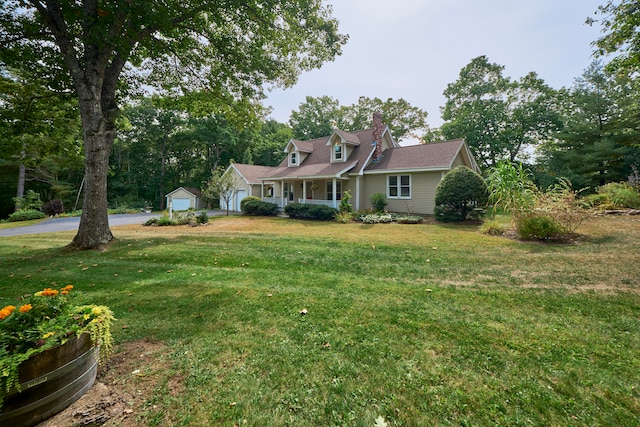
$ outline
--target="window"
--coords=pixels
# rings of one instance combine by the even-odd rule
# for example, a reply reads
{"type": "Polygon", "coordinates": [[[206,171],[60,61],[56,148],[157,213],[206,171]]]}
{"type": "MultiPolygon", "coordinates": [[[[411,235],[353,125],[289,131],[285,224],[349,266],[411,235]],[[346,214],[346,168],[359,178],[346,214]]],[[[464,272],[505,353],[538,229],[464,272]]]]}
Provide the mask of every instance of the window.
{"type": "Polygon", "coordinates": [[[388,192],[387,197],[392,198],[411,198],[411,179],[410,175],[392,175],[388,177],[388,192]]]}
{"type": "MultiPolygon", "coordinates": [[[[327,185],[327,200],[333,200],[333,182],[328,180],[327,185]]],[[[340,181],[336,181],[336,200],[341,200],[342,196],[342,182],[340,181]]]]}
{"type": "Polygon", "coordinates": [[[336,144],[334,147],[334,160],[337,161],[343,160],[343,146],[340,144],[336,144]]]}
{"type": "Polygon", "coordinates": [[[284,198],[285,200],[292,201],[294,200],[294,186],[288,182],[284,182],[283,186],[284,198]]]}
{"type": "Polygon", "coordinates": [[[294,166],[297,165],[297,152],[291,152],[290,155],[290,159],[289,164],[290,166],[294,166]]]}

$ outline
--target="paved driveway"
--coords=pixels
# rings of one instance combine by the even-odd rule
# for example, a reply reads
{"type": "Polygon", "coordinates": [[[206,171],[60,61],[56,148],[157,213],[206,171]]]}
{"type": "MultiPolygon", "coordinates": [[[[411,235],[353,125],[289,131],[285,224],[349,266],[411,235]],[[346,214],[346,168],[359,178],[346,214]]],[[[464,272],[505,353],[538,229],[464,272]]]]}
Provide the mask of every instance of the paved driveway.
{"type": "MultiPolygon", "coordinates": [[[[28,234],[33,234],[64,231],[77,231],[81,217],[69,217],[67,218],[51,218],[35,225],[4,229],[0,229],[0,237],[5,237],[28,234]]],[[[116,215],[109,215],[109,225],[112,226],[134,224],[142,224],[151,218],[160,215],[154,214],[118,214],[116,215]]]]}
{"type": "MultiPolygon", "coordinates": [[[[76,231],[79,225],[80,217],[70,217],[68,218],[52,218],[35,225],[3,229],[0,229],[0,237],[7,237],[28,234],[33,234],[64,231],[76,231]]],[[[109,215],[109,225],[112,226],[136,224],[142,224],[151,218],[161,216],[158,214],[142,214],[125,214],[109,215]]],[[[226,212],[218,211],[207,211],[209,216],[222,215],[226,212]]]]}

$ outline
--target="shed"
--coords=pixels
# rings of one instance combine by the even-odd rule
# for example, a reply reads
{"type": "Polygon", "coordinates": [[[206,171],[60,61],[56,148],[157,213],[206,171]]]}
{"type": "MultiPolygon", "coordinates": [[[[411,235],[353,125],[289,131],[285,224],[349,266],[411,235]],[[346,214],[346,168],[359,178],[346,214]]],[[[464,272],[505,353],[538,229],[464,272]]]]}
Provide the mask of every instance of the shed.
{"type": "Polygon", "coordinates": [[[167,207],[171,206],[173,211],[182,211],[192,209],[196,210],[201,209],[201,192],[198,188],[192,187],[179,187],[166,195],[167,207]]]}

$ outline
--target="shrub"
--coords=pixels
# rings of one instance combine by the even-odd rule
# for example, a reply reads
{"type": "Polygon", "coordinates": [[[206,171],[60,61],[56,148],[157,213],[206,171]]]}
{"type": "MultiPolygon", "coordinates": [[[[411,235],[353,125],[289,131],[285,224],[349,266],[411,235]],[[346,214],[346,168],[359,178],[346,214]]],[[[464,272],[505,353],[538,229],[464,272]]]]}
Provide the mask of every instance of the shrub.
{"type": "Polygon", "coordinates": [[[256,196],[247,196],[241,200],[240,205],[241,212],[245,213],[245,208],[243,207],[247,204],[246,203],[253,201],[261,201],[261,198],[256,196]]]}
{"type": "Polygon", "coordinates": [[[354,220],[354,214],[351,212],[344,212],[340,211],[335,214],[335,218],[336,222],[344,224],[351,222],[354,220]]]}
{"type": "Polygon", "coordinates": [[[363,218],[367,215],[374,213],[375,212],[371,209],[364,209],[360,210],[357,210],[359,211],[353,213],[353,220],[358,222],[362,222],[363,218]]]}
{"type": "Polygon", "coordinates": [[[615,205],[614,205],[606,194],[601,194],[595,193],[597,194],[591,194],[586,196],[581,199],[581,203],[585,208],[608,209],[615,209],[615,205]]]}
{"type": "Polygon", "coordinates": [[[445,175],[443,179],[439,184],[436,190],[435,202],[436,206],[434,210],[437,219],[444,222],[455,221],[463,221],[467,219],[469,213],[475,209],[486,205],[488,195],[487,188],[484,180],[479,174],[464,166],[459,166],[445,175]]]}
{"type": "Polygon", "coordinates": [[[59,199],[55,199],[47,202],[43,204],[41,210],[48,216],[52,216],[60,214],[64,212],[63,202],[59,199]]]}
{"type": "Polygon", "coordinates": [[[640,192],[636,191],[632,186],[627,183],[622,182],[618,183],[610,183],[598,188],[598,194],[606,196],[612,204],[619,208],[630,208],[635,209],[640,208],[640,192]]]}
{"type": "Polygon", "coordinates": [[[7,220],[9,222],[15,222],[31,220],[41,219],[46,217],[45,213],[37,210],[21,210],[10,215],[7,220]]]}
{"type": "Polygon", "coordinates": [[[284,211],[290,218],[297,219],[332,220],[338,211],[336,209],[323,205],[319,205],[295,203],[290,203],[284,209],[284,211]]]}
{"type": "Polygon", "coordinates": [[[197,223],[200,224],[207,224],[209,221],[209,217],[206,211],[202,211],[197,217],[197,223]]]}
{"type": "Polygon", "coordinates": [[[543,211],[548,215],[563,229],[562,233],[573,233],[584,220],[588,213],[578,201],[576,192],[572,190],[570,181],[562,178],[558,183],[548,188],[546,192],[538,192],[536,195],[536,206],[538,211],[543,211]]]}
{"type": "Polygon", "coordinates": [[[397,215],[386,213],[371,213],[367,214],[359,215],[359,220],[366,224],[385,223],[389,223],[393,222],[397,215]]]}
{"type": "Polygon", "coordinates": [[[380,221],[380,217],[378,214],[372,213],[374,214],[369,214],[362,216],[361,221],[365,224],[372,224],[379,223],[380,221]]]}
{"type": "Polygon", "coordinates": [[[547,240],[561,237],[566,233],[562,226],[549,215],[541,214],[533,214],[531,215],[525,215],[518,217],[516,225],[518,236],[523,239],[534,239],[547,240]]]}
{"type": "Polygon", "coordinates": [[[16,197],[11,199],[19,206],[20,210],[29,211],[39,210],[43,204],[40,198],[40,194],[32,190],[27,190],[23,197],[16,197]]]}
{"type": "Polygon", "coordinates": [[[504,224],[494,219],[490,220],[485,220],[480,227],[479,230],[481,233],[491,235],[497,236],[505,234],[506,228],[504,224]]]}
{"type": "Polygon", "coordinates": [[[289,203],[284,208],[284,213],[288,215],[290,218],[303,219],[309,219],[308,210],[310,205],[298,203],[289,203]]]}
{"type": "Polygon", "coordinates": [[[243,213],[247,215],[262,216],[276,216],[278,212],[278,206],[274,203],[264,202],[260,200],[251,200],[244,204],[244,208],[243,213]]]}
{"type": "Polygon", "coordinates": [[[370,195],[370,200],[373,208],[375,212],[384,212],[385,209],[388,204],[388,203],[384,194],[380,193],[375,193],[370,195]]]}
{"type": "Polygon", "coordinates": [[[172,226],[177,225],[176,221],[175,221],[171,219],[167,216],[163,216],[159,218],[158,218],[156,222],[157,225],[160,226],[172,226]]]}
{"type": "Polygon", "coordinates": [[[349,213],[353,211],[352,205],[349,201],[351,197],[349,189],[343,193],[341,201],[340,199],[339,210],[339,212],[345,212],[349,213]]]}
{"type": "Polygon", "coordinates": [[[309,212],[311,219],[328,221],[333,219],[338,211],[331,207],[323,205],[311,205],[309,212]]]}

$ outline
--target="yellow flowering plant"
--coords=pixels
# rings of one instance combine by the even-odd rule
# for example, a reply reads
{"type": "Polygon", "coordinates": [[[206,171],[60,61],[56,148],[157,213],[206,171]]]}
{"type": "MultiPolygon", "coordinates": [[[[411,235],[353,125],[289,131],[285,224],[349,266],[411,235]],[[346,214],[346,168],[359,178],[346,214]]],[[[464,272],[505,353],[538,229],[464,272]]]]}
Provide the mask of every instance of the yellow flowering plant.
{"type": "Polygon", "coordinates": [[[0,407],[4,397],[14,386],[18,386],[18,374],[20,364],[34,355],[64,343],[71,338],[88,332],[95,346],[99,344],[101,357],[108,357],[112,349],[111,325],[115,319],[111,310],[107,306],[87,305],[78,306],[72,303],[71,298],[72,284],[59,289],[47,288],[34,294],[25,296],[15,305],[8,305],[0,309],[0,407]]]}

